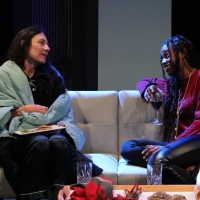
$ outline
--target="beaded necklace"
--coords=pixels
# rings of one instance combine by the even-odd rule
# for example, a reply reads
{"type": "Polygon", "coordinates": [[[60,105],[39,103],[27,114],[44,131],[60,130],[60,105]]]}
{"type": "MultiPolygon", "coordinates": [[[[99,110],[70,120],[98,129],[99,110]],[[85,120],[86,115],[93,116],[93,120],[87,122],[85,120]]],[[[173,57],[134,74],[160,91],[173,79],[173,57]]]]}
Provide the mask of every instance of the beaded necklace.
{"type": "Polygon", "coordinates": [[[176,120],[175,135],[175,139],[176,139],[178,132],[178,128],[179,118],[180,116],[179,115],[181,104],[183,103],[185,96],[187,92],[187,91],[190,81],[192,75],[196,69],[195,67],[190,74],[186,87],[185,92],[182,99],[180,103],[179,104],[180,98],[180,88],[179,91],[178,103],[177,110],[177,116],[176,120]]]}

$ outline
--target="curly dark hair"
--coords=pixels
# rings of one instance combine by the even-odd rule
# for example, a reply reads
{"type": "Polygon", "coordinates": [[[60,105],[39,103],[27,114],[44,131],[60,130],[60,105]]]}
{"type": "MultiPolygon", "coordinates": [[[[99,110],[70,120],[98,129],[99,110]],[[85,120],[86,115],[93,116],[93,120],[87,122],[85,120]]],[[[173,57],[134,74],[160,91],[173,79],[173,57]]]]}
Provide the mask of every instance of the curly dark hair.
{"type": "MultiPolygon", "coordinates": [[[[167,45],[168,49],[170,46],[175,55],[176,60],[175,63],[170,63],[172,67],[173,71],[173,76],[172,74],[169,78],[170,80],[169,91],[165,99],[164,108],[163,125],[161,133],[163,136],[163,141],[169,142],[170,141],[174,138],[175,131],[175,118],[176,120],[178,102],[180,85],[179,68],[179,53],[183,53],[185,56],[185,58],[192,68],[200,68],[200,57],[196,49],[192,43],[187,39],[184,37],[180,35],[176,35],[169,38],[162,44],[162,46],[167,45]]],[[[164,68],[162,65],[161,60],[163,58],[160,58],[160,62],[162,67],[163,76],[165,80],[166,78],[164,68]]]]}

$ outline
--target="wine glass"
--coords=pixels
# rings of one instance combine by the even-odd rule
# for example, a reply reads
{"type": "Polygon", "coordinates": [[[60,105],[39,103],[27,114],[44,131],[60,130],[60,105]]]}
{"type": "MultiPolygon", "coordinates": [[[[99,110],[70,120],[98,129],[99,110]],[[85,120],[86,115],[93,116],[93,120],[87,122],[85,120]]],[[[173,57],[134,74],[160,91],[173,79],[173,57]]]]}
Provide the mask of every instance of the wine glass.
{"type": "Polygon", "coordinates": [[[150,96],[150,100],[151,104],[155,111],[155,117],[154,121],[149,124],[153,125],[162,125],[163,123],[158,120],[158,112],[163,102],[163,97],[159,92],[155,92],[151,98],[150,96]]]}

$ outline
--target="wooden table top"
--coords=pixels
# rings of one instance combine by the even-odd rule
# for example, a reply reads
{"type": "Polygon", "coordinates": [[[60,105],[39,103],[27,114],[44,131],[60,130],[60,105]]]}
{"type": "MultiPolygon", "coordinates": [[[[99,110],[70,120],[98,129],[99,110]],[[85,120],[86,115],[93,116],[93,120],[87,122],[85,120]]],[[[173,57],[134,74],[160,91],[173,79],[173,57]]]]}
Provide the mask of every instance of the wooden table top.
{"type": "MultiPolygon", "coordinates": [[[[139,185],[140,189],[141,187],[143,191],[148,192],[164,191],[171,192],[176,192],[174,191],[183,192],[181,191],[186,192],[193,191],[195,187],[195,185],[139,185]]],[[[113,189],[116,190],[121,190],[126,189],[131,190],[133,187],[133,185],[114,185],[113,189]]]]}

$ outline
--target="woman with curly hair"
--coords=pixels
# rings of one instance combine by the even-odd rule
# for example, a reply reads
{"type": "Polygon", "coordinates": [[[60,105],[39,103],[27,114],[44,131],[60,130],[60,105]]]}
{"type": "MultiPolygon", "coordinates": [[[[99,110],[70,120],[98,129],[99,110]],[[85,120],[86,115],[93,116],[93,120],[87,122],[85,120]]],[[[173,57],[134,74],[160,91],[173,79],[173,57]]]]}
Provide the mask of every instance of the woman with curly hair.
{"type": "Polygon", "coordinates": [[[199,158],[200,150],[200,68],[200,57],[194,46],[189,40],[182,36],[177,35],[169,38],[162,45],[160,52],[160,60],[163,74],[163,78],[144,78],[137,83],[136,87],[144,98],[148,103],[154,92],[159,92],[164,98],[164,108],[163,125],[160,133],[163,138],[163,142],[144,140],[131,140],[124,143],[121,148],[121,156],[130,164],[146,167],[147,164],[152,164],[159,163],[163,165],[163,184],[194,184],[199,170],[200,156],[199,158]],[[166,79],[165,72],[168,74],[169,78],[166,79]]]}

